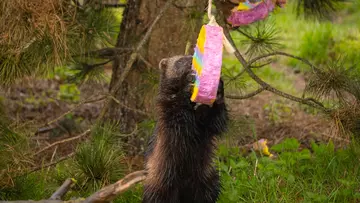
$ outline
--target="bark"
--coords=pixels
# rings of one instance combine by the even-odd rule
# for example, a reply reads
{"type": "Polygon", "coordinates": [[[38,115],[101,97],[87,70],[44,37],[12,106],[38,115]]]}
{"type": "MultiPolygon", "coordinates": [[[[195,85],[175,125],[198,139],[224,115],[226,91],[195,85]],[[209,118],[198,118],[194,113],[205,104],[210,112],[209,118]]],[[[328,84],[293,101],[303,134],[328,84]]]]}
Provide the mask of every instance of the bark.
{"type": "MultiPolygon", "coordinates": [[[[191,54],[195,45],[198,33],[202,24],[202,20],[206,10],[206,0],[177,0],[164,14],[155,26],[149,39],[140,52],[141,56],[146,60],[137,60],[134,64],[131,71],[115,96],[117,100],[121,102],[121,106],[114,100],[110,101],[109,107],[104,120],[117,120],[121,126],[120,130],[124,133],[128,133],[132,132],[138,122],[145,117],[130,109],[136,109],[148,112],[152,110],[152,101],[155,97],[154,94],[146,96],[143,88],[149,85],[148,79],[144,76],[144,72],[149,71],[154,74],[158,74],[157,69],[159,61],[164,58],[185,53],[187,42],[191,45],[189,54],[191,54]]],[[[166,0],[128,0],[124,12],[116,47],[121,48],[135,48],[146,32],[148,27],[153,21],[159,13],[159,12],[166,2],[166,0]]],[[[113,64],[113,73],[110,85],[110,92],[116,81],[118,81],[130,56],[130,52],[118,56],[113,64]]]]}

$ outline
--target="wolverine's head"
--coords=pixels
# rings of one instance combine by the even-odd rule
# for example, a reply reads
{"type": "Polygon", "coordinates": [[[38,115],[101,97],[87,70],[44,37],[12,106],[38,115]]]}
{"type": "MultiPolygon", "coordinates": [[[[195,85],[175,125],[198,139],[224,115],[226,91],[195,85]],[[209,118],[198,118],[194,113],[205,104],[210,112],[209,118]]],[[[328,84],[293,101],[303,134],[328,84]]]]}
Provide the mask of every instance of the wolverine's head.
{"type": "Polygon", "coordinates": [[[192,71],[192,56],[190,55],[185,55],[187,56],[181,55],[177,55],[179,56],[175,56],[168,58],[162,59],[159,64],[159,67],[161,72],[161,76],[166,78],[167,79],[175,78],[179,78],[187,74],[192,71]]]}

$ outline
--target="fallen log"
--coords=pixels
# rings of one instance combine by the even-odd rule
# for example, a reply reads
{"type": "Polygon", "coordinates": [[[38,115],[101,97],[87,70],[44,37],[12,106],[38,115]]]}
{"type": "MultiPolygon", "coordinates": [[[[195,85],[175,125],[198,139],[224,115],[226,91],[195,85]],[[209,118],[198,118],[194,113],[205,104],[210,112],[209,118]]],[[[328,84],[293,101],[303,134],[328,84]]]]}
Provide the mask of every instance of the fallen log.
{"type": "Polygon", "coordinates": [[[53,193],[49,199],[45,200],[40,200],[36,201],[32,200],[28,200],[6,201],[0,201],[0,203],[66,203],[107,203],[111,201],[127,190],[134,185],[142,181],[146,178],[147,172],[143,170],[131,173],[127,175],[122,179],[114,183],[103,188],[86,198],[79,198],[74,200],[70,200],[64,201],[60,199],[70,190],[71,186],[75,183],[75,179],[68,179],[53,193]]]}

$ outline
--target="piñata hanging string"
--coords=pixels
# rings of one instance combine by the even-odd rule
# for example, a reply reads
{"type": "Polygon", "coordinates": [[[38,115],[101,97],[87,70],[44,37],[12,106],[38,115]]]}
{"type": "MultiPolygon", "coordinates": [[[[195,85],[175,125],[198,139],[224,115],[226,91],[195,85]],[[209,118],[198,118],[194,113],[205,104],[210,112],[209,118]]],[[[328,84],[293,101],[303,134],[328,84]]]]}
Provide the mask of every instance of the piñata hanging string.
{"type": "Polygon", "coordinates": [[[209,23],[202,26],[198,37],[197,42],[193,56],[192,67],[195,73],[195,82],[193,92],[191,99],[194,102],[199,103],[206,104],[211,106],[216,99],[219,82],[220,80],[222,63],[223,47],[230,53],[234,53],[235,49],[231,45],[226,38],[223,33],[223,28],[217,24],[215,17],[212,13],[212,2],[213,1],[209,0],[208,13],[209,23]]]}
{"type": "MultiPolygon", "coordinates": [[[[216,21],[215,17],[212,13],[212,0],[209,0],[208,3],[208,7],[207,11],[209,20],[209,23],[207,24],[215,26],[219,26],[216,21]]],[[[223,35],[223,43],[224,47],[229,54],[233,54],[235,51],[234,47],[233,47],[224,34],[223,35]]]]}

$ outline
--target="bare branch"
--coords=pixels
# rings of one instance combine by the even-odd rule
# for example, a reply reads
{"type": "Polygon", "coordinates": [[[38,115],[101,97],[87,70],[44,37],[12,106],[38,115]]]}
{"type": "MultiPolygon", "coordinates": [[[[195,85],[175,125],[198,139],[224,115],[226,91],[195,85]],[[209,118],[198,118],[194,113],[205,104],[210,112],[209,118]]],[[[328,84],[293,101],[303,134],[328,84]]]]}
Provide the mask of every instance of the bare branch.
{"type": "Polygon", "coordinates": [[[274,52],[267,54],[256,57],[249,61],[249,63],[248,63],[250,66],[257,61],[261,59],[266,58],[271,56],[280,55],[285,56],[296,59],[303,62],[304,63],[310,66],[313,71],[318,72],[319,70],[319,69],[307,60],[303,58],[296,56],[283,52],[276,51],[278,52],[274,52]]]}
{"type": "Polygon", "coordinates": [[[113,96],[111,95],[109,95],[110,98],[114,100],[117,104],[128,110],[133,111],[133,112],[143,116],[148,116],[148,114],[146,112],[139,110],[129,107],[126,105],[125,105],[122,103],[117,99],[113,96]]]}
{"type": "Polygon", "coordinates": [[[147,172],[143,170],[141,171],[134,172],[130,174],[129,174],[122,179],[115,183],[105,187],[99,191],[87,198],[87,199],[83,202],[88,203],[109,202],[128,189],[132,186],[139,182],[143,181],[146,178],[147,172]]]}
{"type": "Polygon", "coordinates": [[[127,4],[125,3],[102,3],[102,6],[106,8],[119,8],[126,7],[127,4]]]}
{"type": "Polygon", "coordinates": [[[68,191],[70,189],[72,185],[75,181],[73,179],[69,178],[61,185],[61,187],[56,190],[49,199],[50,200],[61,200],[61,199],[68,191]]]}
{"type": "Polygon", "coordinates": [[[272,63],[272,60],[269,60],[268,62],[258,65],[250,65],[250,68],[256,69],[261,68],[268,65],[272,63]]]}
{"type": "MultiPolygon", "coordinates": [[[[244,68],[242,71],[235,76],[229,80],[227,84],[229,84],[231,82],[236,80],[243,75],[246,71],[244,68]]],[[[270,61],[266,62],[266,63],[254,66],[249,67],[251,68],[256,68],[254,69],[259,68],[261,68],[272,63],[272,61],[270,61]]]]}
{"type": "Polygon", "coordinates": [[[116,56],[122,54],[126,52],[133,51],[133,49],[132,48],[128,48],[125,47],[121,48],[105,48],[93,51],[85,52],[84,54],[78,55],[74,55],[73,57],[85,56],[86,57],[94,57],[104,59],[112,59],[116,56]]]}
{"type": "MultiPolygon", "coordinates": [[[[92,103],[101,101],[107,98],[105,97],[107,96],[102,96],[99,98],[93,99],[89,99],[79,102],[75,107],[64,113],[58,117],[50,121],[43,126],[48,126],[53,123],[57,122],[59,120],[63,117],[75,110],[81,106],[88,103],[92,103]]],[[[37,133],[34,134],[38,134],[39,133],[39,129],[37,133]]]]}
{"type": "Polygon", "coordinates": [[[227,95],[224,97],[231,99],[239,99],[237,100],[247,99],[252,97],[264,91],[265,89],[262,87],[258,89],[253,92],[252,92],[248,94],[239,96],[239,95],[227,95]]]}
{"type": "Polygon", "coordinates": [[[44,200],[34,201],[30,200],[8,201],[0,201],[0,203],[66,203],[64,202],[71,203],[102,203],[109,202],[116,198],[119,195],[129,189],[129,188],[142,181],[145,180],[147,173],[145,170],[142,170],[131,173],[127,175],[122,179],[113,184],[107,186],[98,191],[87,198],[86,199],[82,198],[67,201],[63,201],[59,200],[69,189],[74,182],[74,180],[70,179],[66,180],[60,188],[53,194],[49,200],[44,200]]]}
{"type": "Polygon", "coordinates": [[[33,155],[33,156],[37,155],[42,152],[53,147],[58,145],[61,144],[71,141],[82,138],[83,137],[88,134],[91,130],[89,129],[87,130],[81,134],[77,136],[69,138],[55,142],[48,146],[38,151],[34,154],[33,155]]]}
{"type": "Polygon", "coordinates": [[[63,157],[62,157],[57,160],[53,162],[48,163],[34,168],[27,172],[28,174],[31,173],[35,172],[44,168],[56,165],[57,164],[74,156],[75,154],[76,153],[71,153],[67,155],[63,157]]]}

